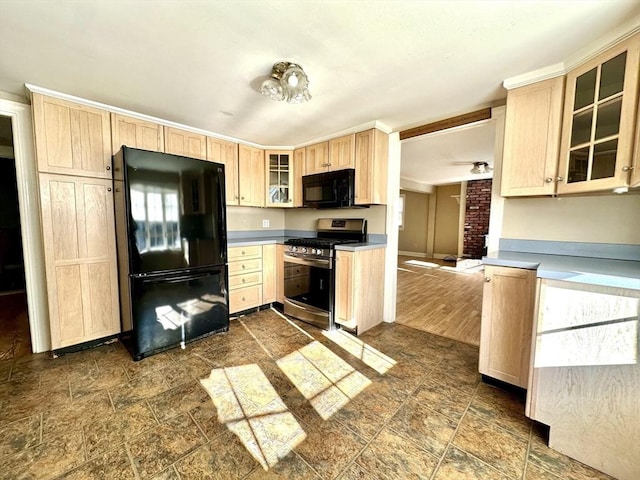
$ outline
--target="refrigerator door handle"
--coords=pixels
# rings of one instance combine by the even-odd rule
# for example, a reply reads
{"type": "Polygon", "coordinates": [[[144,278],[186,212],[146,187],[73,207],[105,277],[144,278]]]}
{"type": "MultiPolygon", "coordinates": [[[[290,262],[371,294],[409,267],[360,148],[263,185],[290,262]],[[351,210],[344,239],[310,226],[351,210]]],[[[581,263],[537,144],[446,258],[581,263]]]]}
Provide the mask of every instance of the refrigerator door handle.
{"type": "Polygon", "coordinates": [[[206,272],[172,275],[171,274],[167,275],[150,277],[144,280],[144,283],[150,284],[165,283],[178,283],[191,280],[195,280],[208,277],[212,275],[221,274],[223,270],[219,269],[214,269],[212,270],[207,270],[206,272]]]}

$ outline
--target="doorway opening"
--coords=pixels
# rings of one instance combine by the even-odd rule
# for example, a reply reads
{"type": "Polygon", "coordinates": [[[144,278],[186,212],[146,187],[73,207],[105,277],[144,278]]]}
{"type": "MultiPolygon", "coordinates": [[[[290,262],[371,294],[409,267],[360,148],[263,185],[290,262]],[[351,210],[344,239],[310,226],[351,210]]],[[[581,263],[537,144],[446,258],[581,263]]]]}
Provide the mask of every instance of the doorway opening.
{"type": "Polygon", "coordinates": [[[10,117],[0,116],[0,361],[13,359],[32,353],[27,300],[25,289],[25,274],[16,168],[13,140],[12,122],[10,117]]]}
{"type": "Polygon", "coordinates": [[[404,140],[401,149],[401,170],[400,195],[404,197],[404,218],[398,236],[398,254],[396,322],[437,335],[473,345],[479,345],[482,304],[483,276],[481,259],[487,252],[493,185],[491,168],[480,172],[473,168],[477,162],[486,162],[488,167],[499,163],[501,155],[497,148],[499,127],[498,117],[460,127],[443,129],[436,132],[404,140]]]}

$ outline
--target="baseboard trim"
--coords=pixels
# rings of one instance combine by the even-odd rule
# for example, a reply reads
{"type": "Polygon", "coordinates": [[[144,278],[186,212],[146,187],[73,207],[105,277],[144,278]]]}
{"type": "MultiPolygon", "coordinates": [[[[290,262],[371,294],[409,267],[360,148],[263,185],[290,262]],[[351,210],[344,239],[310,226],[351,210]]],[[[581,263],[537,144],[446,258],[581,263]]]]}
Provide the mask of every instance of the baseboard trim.
{"type": "Polygon", "coordinates": [[[426,258],[427,257],[426,253],[420,252],[402,251],[398,251],[398,255],[409,256],[422,258],[426,258]]]}
{"type": "Polygon", "coordinates": [[[447,257],[451,257],[458,258],[457,254],[448,254],[434,253],[432,258],[439,259],[443,259],[447,257]]]}

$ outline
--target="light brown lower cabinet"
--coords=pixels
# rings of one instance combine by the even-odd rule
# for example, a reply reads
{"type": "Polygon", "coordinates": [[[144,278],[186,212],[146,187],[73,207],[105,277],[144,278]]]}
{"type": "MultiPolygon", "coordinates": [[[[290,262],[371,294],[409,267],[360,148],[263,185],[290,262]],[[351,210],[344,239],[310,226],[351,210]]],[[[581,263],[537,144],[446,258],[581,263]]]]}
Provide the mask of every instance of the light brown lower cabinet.
{"type": "Polygon", "coordinates": [[[52,344],[52,349],[58,349],[120,333],[120,326],[114,216],[114,200],[111,180],[105,179],[41,173],[39,177],[47,286],[52,344]]]}
{"type": "Polygon", "coordinates": [[[284,256],[285,246],[282,244],[277,244],[276,247],[276,301],[284,305],[284,256]]]}
{"type": "Polygon", "coordinates": [[[276,244],[262,245],[263,265],[263,269],[262,300],[263,304],[272,303],[276,301],[277,288],[276,259],[276,244]]]}
{"type": "Polygon", "coordinates": [[[258,307],[275,301],[277,285],[276,275],[276,244],[271,245],[254,245],[228,248],[229,306],[229,313],[231,314],[258,307]]]}
{"type": "Polygon", "coordinates": [[[484,282],[479,363],[480,373],[522,388],[527,388],[529,371],[531,342],[534,312],[536,271],[516,268],[493,266],[486,265],[484,282]]]}
{"type": "Polygon", "coordinates": [[[355,332],[359,335],[383,321],[383,310],[384,270],[385,248],[368,250],[352,251],[336,250],[335,295],[335,322],[355,332]]]}

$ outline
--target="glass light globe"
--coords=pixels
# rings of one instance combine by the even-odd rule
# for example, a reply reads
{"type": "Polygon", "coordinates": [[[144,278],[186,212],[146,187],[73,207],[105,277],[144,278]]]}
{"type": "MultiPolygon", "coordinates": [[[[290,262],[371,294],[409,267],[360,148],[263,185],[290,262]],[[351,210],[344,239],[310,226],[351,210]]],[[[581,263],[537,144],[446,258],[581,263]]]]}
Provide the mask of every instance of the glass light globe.
{"type": "Polygon", "coordinates": [[[289,86],[296,88],[297,86],[299,82],[298,77],[296,72],[288,77],[288,82],[289,86]]]}
{"type": "Polygon", "coordinates": [[[285,99],[285,96],[283,91],[282,86],[279,81],[272,77],[270,77],[263,82],[260,90],[261,94],[273,100],[277,101],[281,101],[285,99]]]}

